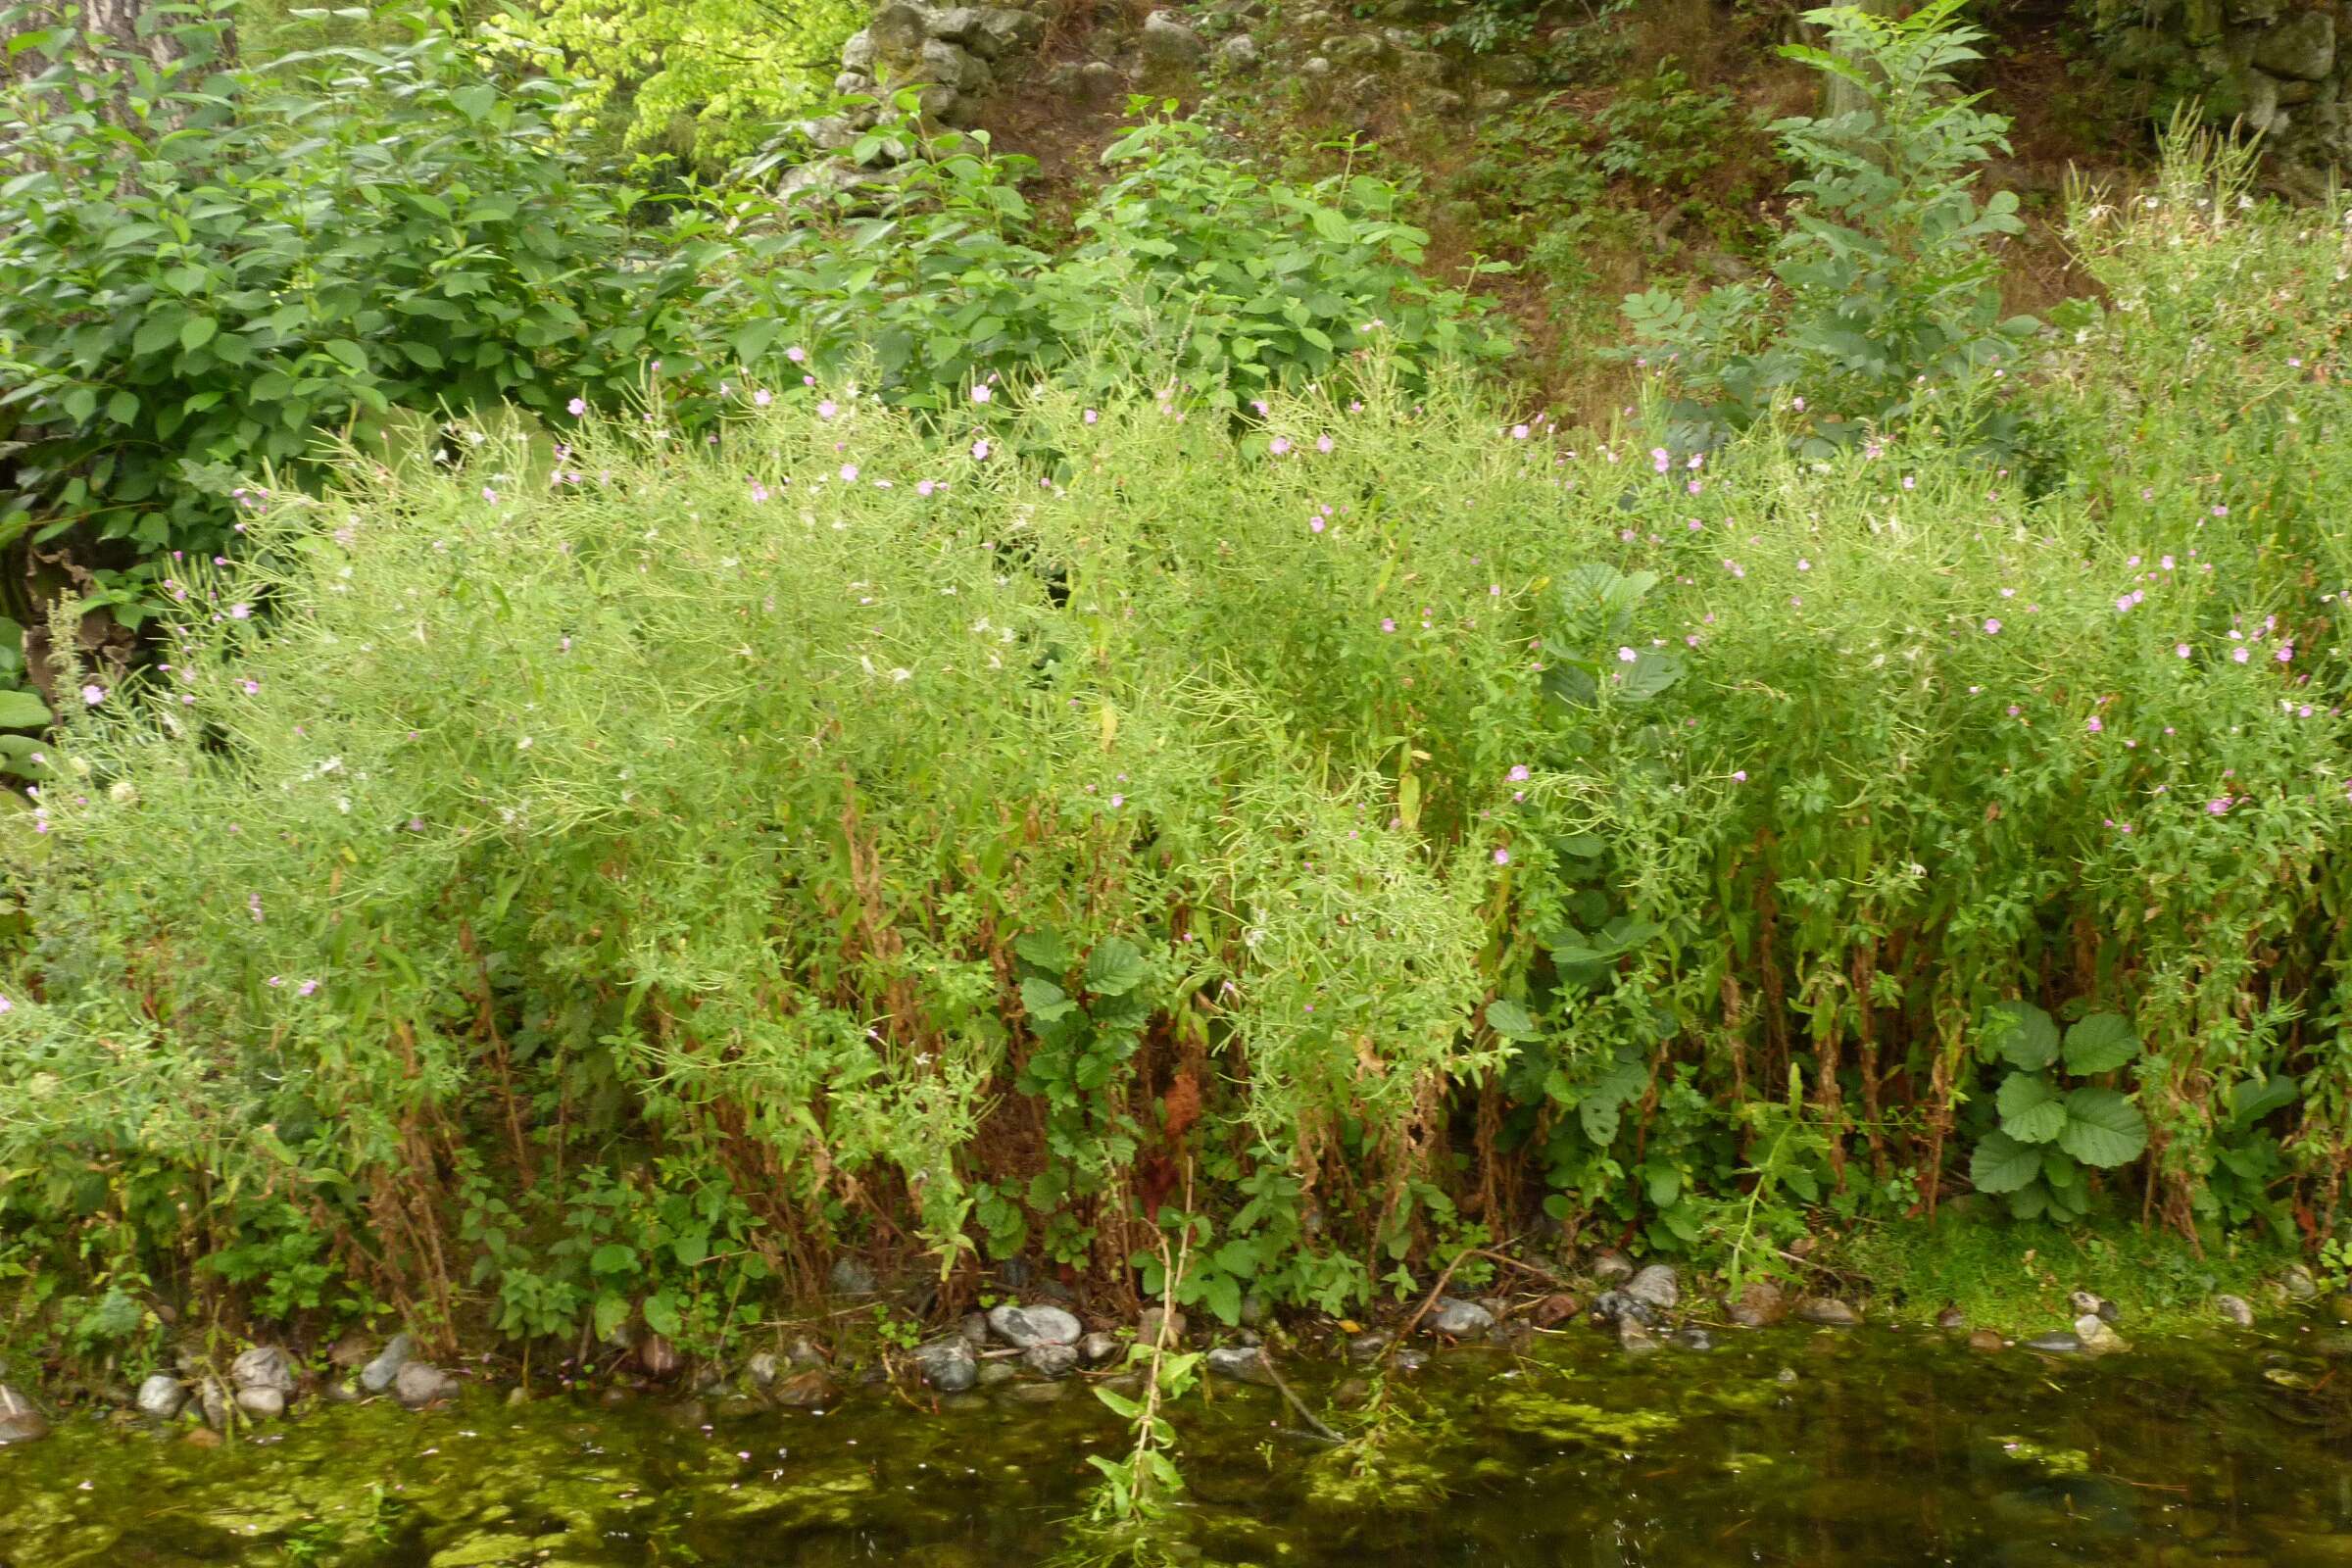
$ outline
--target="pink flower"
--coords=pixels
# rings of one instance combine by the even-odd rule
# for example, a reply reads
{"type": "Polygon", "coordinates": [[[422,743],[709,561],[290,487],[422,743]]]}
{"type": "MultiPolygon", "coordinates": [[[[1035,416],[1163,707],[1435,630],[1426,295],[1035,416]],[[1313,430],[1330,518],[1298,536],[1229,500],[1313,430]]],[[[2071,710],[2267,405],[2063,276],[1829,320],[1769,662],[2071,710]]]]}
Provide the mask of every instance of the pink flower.
{"type": "Polygon", "coordinates": [[[991,444],[985,437],[974,441],[971,450],[972,457],[978,461],[984,461],[989,457],[991,450],[991,444]]]}
{"type": "Polygon", "coordinates": [[[843,464],[839,470],[840,477],[846,482],[855,482],[860,473],[858,467],[855,463],[843,464]]]}
{"type": "Polygon", "coordinates": [[[972,401],[977,404],[987,404],[992,401],[993,391],[987,384],[980,384],[973,387],[971,394],[972,401]]]}
{"type": "Polygon", "coordinates": [[[496,490],[488,486],[483,486],[480,492],[481,498],[486,502],[495,504],[499,498],[496,490]]]}
{"type": "Polygon", "coordinates": [[[1509,852],[1505,849],[1498,848],[1494,853],[1494,861],[1498,865],[1507,865],[1510,861],[1509,852]]]}
{"type": "Polygon", "coordinates": [[[830,398],[819,402],[815,409],[819,417],[828,420],[834,417],[838,412],[838,407],[830,398]]]}
{"type": "Polygon", "coordinates": [[[786,349],[786,357],[788,361],[797,364],[804,363],[808,357],[804,348],[797,346],[786,349]]]}
{"type": "Polygon", "coordinates": [[[2091,716],[2086,723],[2086,727],[2089,733],[2096,734],[2103,730],[2103,723],[2097,716],[2091,716]]]}
{"type": "Polygon", "coordinates": [[[1749,777],[1745,769],[1736,769],[1731,775],[1734,781],[1745,783],[1749,777]]]}
{"type": "Polygon", "coordinates": [[[2241,664],[2248,662],[2250,658],[2250,650],[2242,645],[2233,649],[2231,655],[2233,661],[2241,664]]]}
{"type": "Polygon", "coordinates": [[[1636,662],[1639,656],[1631,646],[1620,647],[1617,653],[1617,658],[1620,662],[1629,663],[1636,662]]]}
{"type": "Polygon", "coordinates": [[[918,496],[927,498],[933,494],[936,487],[935,482],[927,478],[917,482],[915,488],[918,496]]]}
{"type": "Polygon", "coordinates": [[[1525,764],[1518,764],[1510,768],[1507,775],[1508,782],[1526,782],[1530,777],[1530,768],[1525,764]]]}
{"type": "Polygon", "coordinates": [[[2183,642],[2177,644],[2174,651],[2179,659],[2187,660],[2191,655],[2191,648],[2189,644],[2183,642]]]}
{"type": "Polygon", "coordinates": [[[1315,444],[1318,452],[1324,454],[1330,454],[1334,449],[1335,444],[1332,437],[1327,434],[1318,437],[1315,444]]]}
{"type": "Polygon", "coordinates": [[[2285,663],[2291,662],[2293,654],[2293,645],[2290,641],[2281,644],[2275,653],[2274,657],[2277,662],[2285,663]]]}
{"type": "Polygon", "coordinates": [[[1098,422],[1099,416],[1098,411],[1090,408],[1084,411],[1083,422],[1088,425],[1092,425],[1098,422]]]}
{"type": "Polygon", "coordinates": [[[1292,449],[1292,444],[1286,437],[1276,436],[1269,444],[1269,451],[1276,456],[1287,455],[1292,449]]]}
{"type": "Polygon", "coordinates": [[[753,400],[756,406],[766,407],[772,403],[772,394],[769,390],[762,388],[753,393],[753,400]]]}
{"type": "Polygon", "coordinates": [[[2002,623],[1996,618],[1986,618],[1983,624],[1984,631],[1987,634],[1998,634],[2002,628],[2002,623]]]}
{"type": "Polygon", "coordinates": [[[1511,437],[1516,440],[1525,440],[1529,438],[1531,433],[1530,426],[1524,422],[1512,425],[1510,432],[1511,437]]]}
{"type": "Polygon", "coordinates": [[[588,407],[583,397],[575,396],[566,404],[567,412],[575,417],[584,416],[588,407]]]}
{"type": "Polygon", "coordinates": [[[2226,796],[2212,800],[2207,803],[2206,809],[2209,814],[2218,815],[2224,814],[2230,810],[2233,803],[2230,798],[2226,796]]]}
{"type": "Polygon", "coordinates": [[[83,685],[79,693],[86,706],[94,708],[105,701],[107,694],[104,688],[94,683],[83,685]]]}
{"type": "MultiPolygon", "coordinates": [[[[1383,633],[1394,633],[1397,627],[1394,617],[1384,617],[1380,623],[1380,628],[1383,633]]],[[[91,690],[95,688],[85,688],[85,692],[91,690]]]]}

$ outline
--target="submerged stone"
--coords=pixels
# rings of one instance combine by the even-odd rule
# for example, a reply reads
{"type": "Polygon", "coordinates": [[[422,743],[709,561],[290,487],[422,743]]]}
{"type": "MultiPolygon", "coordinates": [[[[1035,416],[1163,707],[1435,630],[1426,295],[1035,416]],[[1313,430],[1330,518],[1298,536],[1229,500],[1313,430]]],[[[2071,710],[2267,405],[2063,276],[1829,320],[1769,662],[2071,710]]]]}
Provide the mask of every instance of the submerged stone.
{"type": "Polygon", "coordinates": [[[1493,1313],[1477,1303],[1446,1297],[1440,1297],[1422,1321],[1425,1331],[1434,1335],[1459,1339],[1481,1333],[1493,1327],[1495,1321],[1493,1313]]]}
{"type": "Polygon", "coordinates": [[[1863,1320],[1859,1312],[1843,1301],[1831,1298],[1808,1297],[1798,1303],[1794,1315],[1801,1321],[1819,1326],[1851,1327],[1860,1325],[1863,1320]]]}
{"type": "Polygon", "coordinates": [[[960,1334],[920,1347],[913,1355],[928,1385],[942,1393],[954,1394],[968,1391],[977,1384],[979,1376],[979,1363],[969,1343],[960,1334]]]}
{"type": "Polygon", "coordinates": [[[0,1446],[30,1443],[46,1437],[51,1429],[47,1420],[23,1394],[8,1385],[0,1384],[0,1446]]]}
{"type": "Polygon", "coordinates": [[[1270,1387],[1275,1380],[1261,1347],[1219,1347],[1208,1351],[1205,1364],[1212,1374],[1237,1381],[1270,1387]]]}
{"type": "Polygon", "coordinates": [[[2073,1354],[2082,1352],[2083,1348],[2082,1341],[2073,1333],[2052,1332],[2043,1334],[2023,1342],[2024,1348],[2046,1354],[2073,1354]]]}

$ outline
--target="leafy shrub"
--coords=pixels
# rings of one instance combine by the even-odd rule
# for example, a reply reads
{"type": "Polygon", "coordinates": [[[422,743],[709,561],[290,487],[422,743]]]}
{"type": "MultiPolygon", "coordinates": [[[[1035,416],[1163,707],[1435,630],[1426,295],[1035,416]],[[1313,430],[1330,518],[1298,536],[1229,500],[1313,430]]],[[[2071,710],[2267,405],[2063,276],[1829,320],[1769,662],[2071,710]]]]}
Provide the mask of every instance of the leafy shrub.
{"type": "Polygon", "coordinates": [[[227,553],[239,528],[239,490],[276,468],[296,473],[333,438],[374,449],[416,437],[416,416],[508,403],[551,416],[576,396],[608,401],[636,378],[694,284],[694,271],[639,256],[626,228],[636,193],[590,180],[578,145],[552,123],[564,84],[546,78],[509,90],[479,74],[459,42],[420,14],[408,18],[406,42],[332,48],[260,67],[225,67],[217,52],[235,6],[215,4],[172,25],[187,56],[159,70],[141,53],[87,58],[67,30],[21,33],[23,70],[0,98],[0,285],[12,303],[0,326],[5,432],[16,445],[0,477],[0,534],[74,554],[89,573],[81,601],[136,630],[179,585],[176,564],[227,553]]]}
{"type": "Polygon", "coordinates": [[[2008,423],[1977,402],[1984,373],[2013,361],[2037,325],[2030,317],[2001,319],[1992,244],[2021,228],[2015,194],[2002,190],[1979,203],[1971,168],[2007,146],[2006,120],[1954,93],[1956,69],[1975,59],[1983,32],[1958,21],[1965,0],[1935,0],[1899,21],[1845,6],[1807,13],[1830,35],[1830,49],[1786,45],[1782,52],[1853,88],[1860,106],[1833,117],[1792,117],[1774,125],[1788,159],[1807,172],[1788,188],[1797,203],[1772,262],[1777,291],[1741,283],[1714,289],[1695,307],[1663,290],[1633,295],[1624,303],[1636,352],[1676,389],[1681,447],[1708,442],[1711,430],[1742,427],[1782,402],[1799,412],[1810,454],[1861,440],[1871,430],[1924,417],[1999,440],[2014,439],[2008,423]]]}
{"type": "MultiPolygon", "coordinates": [[[[735,273],[705,302],[711,318],[742,318],[730,341],[746,362],[757,364],[780,341],[808,345],[818,367],[838,372],[871,367],[891,401],[926,410],[958,406],[971,382],[1040,369],[1097,395],[1133,382],[1132,364],[1150,365],[1164,382],[1231,410],[1274,387],[1330,373],[1374,342],[1417,374],[1446,358],[1495,358],[1506,346],[1464,294],[1430,283],[1415,270],[1428,236],[1398,220],[1400,191],[1370,176],[1334,176],[1305,187],[1262,180],[1213,150],[1207,125],[1163,116],[1136,122],[1103,154],[1113,178],[1073,220],[1077,243],[1054,256],[1018,237],[1038,224],[1017,184],[1033,162],[995,154],[984,133],[941,135],[880,194],[856,186],[837,195],[833,221],[778,220],[755,202],[737,217],[748,228],[735,273]]],[[[853,156],[911,134],[895,122],[871,130],[853,156]]]]}

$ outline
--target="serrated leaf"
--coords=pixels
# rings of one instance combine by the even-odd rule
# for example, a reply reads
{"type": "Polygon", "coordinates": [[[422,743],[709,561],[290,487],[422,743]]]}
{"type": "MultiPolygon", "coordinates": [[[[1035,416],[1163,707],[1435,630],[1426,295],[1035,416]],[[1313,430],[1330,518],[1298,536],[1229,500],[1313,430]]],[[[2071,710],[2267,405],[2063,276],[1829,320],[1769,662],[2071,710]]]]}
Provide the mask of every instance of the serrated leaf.
{"type": "Polygon", "coordinates": [[[1588,1138],[1596,1146],[1604,1149],[1614,1141],[1620,1124],[1619,1102],[1610,1099],[1592,1098],[1584,1101],[1577,1106],[1580,1123],[1588,1138]]]}
{"type": "Polygon", "coordinates": [[[1110,997],[1124,996],[1144,982],[1148,972],[1144,956],[1134,944],[1122,938],[1110,937],[1098,944],[1088,959],[1085,987],[1093,995],[1110,997]]]}
{"type": "Polygon", "coordinates": [[[654,1332],[666,1338],[677,1336],[681,1325],[681,1317],[674,1298],[668,1292],[662,1292],[648,1297],[643,1303],[642,1310],[647,1324],[654,1332]]]}
{"type": "Polygon", "coordinates": [[[1997,1130],[1986,1135],[1972,1152],[1969,1179],[1978,1191],[1990,1194],[2019,1192],[2033,1183],[2041,1170],[2040,1151],[1997,1130]]]}
{"type": "Polygon", "coordinates": [[[1056,973],[1066,972],[1072,958],[1065,942],[1058,933],[1049,930],[1026,932],[1015,941],[1014,948],[1017,956],[1026,961],[1056,973]]]}
{"type": "Polygon", "coordinates": [[[1684,662],[1678,655],[1657,650],[1642,650],[1630,666],[1625,668],[1619,690],[1620,697],[1628,701],[1645,701],[1660,695],[1677,683],[1685,672],[1684,662]]]}
{"type": "Polygon", "coordinates": [[[2086,1015],[2067,1031],[2063,1050],[2067,1070],[2081,1076],[2090,1076],[2118,1069],[2139,1054],[2140,1045],[2127,1020],[2117,1013],[2105,1012],[2086,1015]]]}
{"type": "Polygon", "coordinates": [[[2003,1080],[1995,1097],[2002,1131],[2022,1144],[2047,1144],[2057,1138],[2067,1123],[2067,1112],[2059,1090],[2044,1074],[2013,1073],[2003,1080]]]}
{"type": "Polygon", "coordinates": [[[1987,1009],[1986,1028],[1996,1033],[2000,1053],[2013,1066],[2030,1073],[2043,1070],[2058,1058],[2060,1044],[2058,1028],[2048,1013],[2035,1004],[2020,1000],[1999,1003],[1987,1009]]]}
{"type": "Polygon", "coordinates": [[[1024,1008],[1032,1023],[1042,1025],[1054,1023],[1068,1016],[1076,1010],[1076,1004],[1057,984],[1029,976],[1020,982],[1020,992],[1024,1008]]]}
{"type": "Polygon", "coordinates": [[[1496,1034],[1513,1040],[1531,1040],[1540,1038],[1541,1031],[1535,1019],[1521,1004],[1505,999],[1498,999],[1488,1004],[1485,1009],[1486,1024],[1496,1034]]]}
{"type": "Polygon", "coordinates": [[[2139,1107],[2121,1092],[2108,1088],[2086,1087],[2075,1090],[2066,1099],[2067,1123],[2058,1140],[2062,1150],[2087,1165],[2110,1168],[2129,1163],[2146,1150],[2147,1126],[2139,1107]]]}

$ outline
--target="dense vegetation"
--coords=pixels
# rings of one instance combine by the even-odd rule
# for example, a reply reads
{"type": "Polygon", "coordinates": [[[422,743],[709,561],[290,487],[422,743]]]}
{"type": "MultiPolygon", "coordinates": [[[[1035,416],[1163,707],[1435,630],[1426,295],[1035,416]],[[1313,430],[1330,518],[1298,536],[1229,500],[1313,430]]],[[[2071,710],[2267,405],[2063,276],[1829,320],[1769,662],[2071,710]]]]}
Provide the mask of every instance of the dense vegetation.
{"type": "Polygon", "coordinates": [[[2347,783],[2344,323],[2352,210],[2256,203],[2241,156],[2184,133],[2146,191],[2068,215],[2086,292],[2040,322],[2000,313],[1993,245],[2017,220],[1976,174],[2006,127],[1957,92],[1973,40],[1948,0],[1904,21],[1824,16],[1848,107],[1771,127],[1801,200],[1764,282],[1629,303],[1642,402],[1606,429],[1512,411],[1476,368],[1503,350],[1479,303],[1430,280],[1397,188],[1352,169],[1314,184],[1251,172],[1195,120],[1134,120],[1057,246],[986,137],[938,137],[893,183],[790,214],[754,186],[647,196],[605,175],[560,59],[518,77],[422,14],[379,37],[254,63],[207,12],[161,71],[42,33],[5,101],[9,526],[60,594],[20,695],[0,1083],[0,1274],[26,1284],[21,1318],[80,1350],[144,1354],[158,1296],[323,1322],[388,1306],[438,1334],[474,1315],[518,1340],[651,1330],[712,1347],[852,1250],[929,1271],[968,1299],[982,1261],[1023,1256],[1235,1320],[1247,1295],[1342,1313],[1540,1228],[1744,1271],[1779,1268],[1808,1227],[1928,1214],[1968,1189],[2022,1220],[2148,1222],[2209,1247],[2245,1233],[2316,1250],[2338,1235],[2352,1129],[2344,1004],[2347,783]]]}

